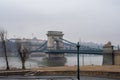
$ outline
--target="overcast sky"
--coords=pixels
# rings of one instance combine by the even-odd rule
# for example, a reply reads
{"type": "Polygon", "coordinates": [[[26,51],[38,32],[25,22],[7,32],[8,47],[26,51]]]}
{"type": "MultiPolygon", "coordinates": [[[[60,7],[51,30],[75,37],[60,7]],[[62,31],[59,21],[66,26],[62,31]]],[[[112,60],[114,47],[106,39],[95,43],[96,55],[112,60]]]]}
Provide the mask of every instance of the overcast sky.
{"type": "Polygon", "coordinates": [[[101,43],[105,43],[108,41],[110,41],[114,43],[115,44],[120,44],[120,0],[0,0],[0,26],[7,30],[9,39],[10,38],[13,37],[17,37],[21,38],[25,37],[28,38],[32,38],[32,36],[35,36],[39,38],[40,39],[47,39],[46,35],[47,31],[51,31],[49,30],[55,31],[55,30],[59,31],[63,31],[65,39],[76,42],[81,38],[82,41],[88,42],[93,41],[91,42],[101,43]]]}

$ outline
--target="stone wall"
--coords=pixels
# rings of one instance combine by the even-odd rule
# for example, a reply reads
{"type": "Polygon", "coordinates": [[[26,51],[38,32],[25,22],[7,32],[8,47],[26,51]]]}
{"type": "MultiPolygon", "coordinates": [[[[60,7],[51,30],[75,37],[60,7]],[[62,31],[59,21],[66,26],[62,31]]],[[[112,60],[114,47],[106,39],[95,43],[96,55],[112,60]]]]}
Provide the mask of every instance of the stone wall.
{"type": "Polygon", "coordinates": [[[114,61],[115,65],[120,65],[120,51],[114,51],[114,55],[115,53],[114,57],[114,61]]]}
{"type": "Polygon", "coordinates": [[[104,45],[103,50],[103,65],[113,65],[114,64],[114,60],[113,47],[111,44],[111,42],[108,42],[108,43],[104,45]]]}
{"type": "Polygon", "coordinates": [[[120,65],[120,50],[114,50],[112,44],[111,46],[111,42],[109,42],[103,46],[103,65],[120,65]]]}

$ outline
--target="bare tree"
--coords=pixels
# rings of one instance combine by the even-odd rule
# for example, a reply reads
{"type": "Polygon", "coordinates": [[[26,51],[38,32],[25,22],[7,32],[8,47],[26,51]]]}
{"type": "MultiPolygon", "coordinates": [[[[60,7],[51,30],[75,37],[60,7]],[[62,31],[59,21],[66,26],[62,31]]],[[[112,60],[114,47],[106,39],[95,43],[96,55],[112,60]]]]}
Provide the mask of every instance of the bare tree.
{"type": "Polygon", "coordinates": [[[25,62],[27,58],[28,50],[26,44],[21,42],[21,40],[17,41],[19,40],[16,41],[17,49],[18,53],[20,57],[22,65],[22,69],[25,69],[25,62]]]}
{"type": "Polygon", "coordinates": [[[0,30],[0,36],[2,44],[2,47],[4,51],[6,63],[6,70],[9,70],[10,69],[9,66],[7,55],[6,40],[7,32],[3,30],[0,30]]]}

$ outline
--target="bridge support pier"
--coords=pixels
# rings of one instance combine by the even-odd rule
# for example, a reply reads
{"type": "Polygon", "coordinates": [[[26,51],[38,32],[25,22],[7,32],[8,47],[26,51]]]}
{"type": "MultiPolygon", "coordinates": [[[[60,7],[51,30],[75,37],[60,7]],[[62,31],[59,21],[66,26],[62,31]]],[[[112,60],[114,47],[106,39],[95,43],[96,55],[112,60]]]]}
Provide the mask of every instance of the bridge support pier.
{"type": "Polygon", "coordinates": [[[44,60],[47,66],[64,66],[66,62],[66,58],[65,58],[63,53],[53,53],[55,54],[51,53],[46,53],[46,58],[45,56],[44,60]]]}
{"type": "Polygon", "coordinates": [[[49,58],[63,58],[64,56],[64,54],[62,53],[46,53],[46,57],[49,58]]]}

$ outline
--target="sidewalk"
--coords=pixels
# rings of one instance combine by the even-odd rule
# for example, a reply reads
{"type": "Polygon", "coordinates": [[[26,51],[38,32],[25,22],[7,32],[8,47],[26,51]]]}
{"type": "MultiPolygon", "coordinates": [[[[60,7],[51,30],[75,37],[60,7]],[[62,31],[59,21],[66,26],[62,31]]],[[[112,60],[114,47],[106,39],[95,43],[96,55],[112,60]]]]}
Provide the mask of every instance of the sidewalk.
{"type": "MultiPolygon", "coordinates": [[[[0,76],[16,75],[20,75],[31,76],[76,76],[77,72],[77,66],[64,66],[60,67],[43,67],[35,68],[27,70],[16,70],[4,71],[6,70],[0,71],[0,76]]],[[[120,78],[120,66],[81,66],[80,69],[80,75],[85,76],[93,76],[98,77],[96,76],[100,77],[104,77],[115,78],[120,78]]]]}

